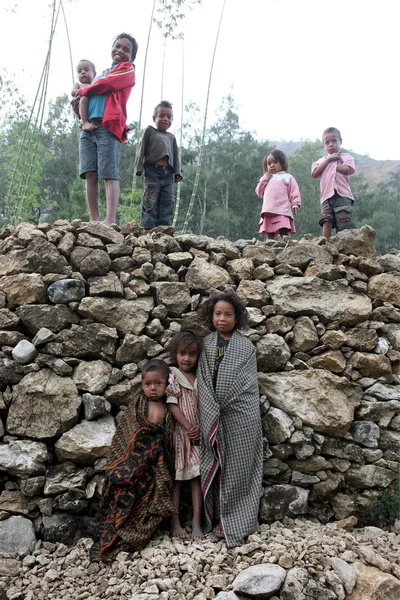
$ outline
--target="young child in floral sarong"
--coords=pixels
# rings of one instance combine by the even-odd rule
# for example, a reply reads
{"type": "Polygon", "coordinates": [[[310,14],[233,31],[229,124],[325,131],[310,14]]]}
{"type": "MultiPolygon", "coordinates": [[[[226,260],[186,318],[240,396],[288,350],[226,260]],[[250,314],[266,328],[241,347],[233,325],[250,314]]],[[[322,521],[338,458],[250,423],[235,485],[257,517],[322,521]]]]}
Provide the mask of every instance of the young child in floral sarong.
{"type": "Polygon", "coordinates": [[[201,527],[201,519],[202,499],[200,479],[200,463],[198,446],[200,433],[199,426],[199,407],[196,374],[197,363],[202,347],[202,341],[192,330],[179,332],[172,340],[169,351],[177,367],[171,366],[171,372],[170,383],[167,389],[167,402],[176,422],[174,437],[175,455],[175,480],[173,486],[173,500],[178,513],[171,518],[171,536],[187,539],[188,537],[181,525],[179,516],[180,494],[182,481],[190,480],[193,512],[192,521],[192,539],[200,539],[204,537],[201,527]]]}
{"type": "Polygon", "coordinates": [[[198,369],[200,412],[200,451],[201,479],[205,510],[206,532],[212,530],[217,537],[224,537],[228,547],[240,546],[245,543],[246,538],[258,529],[258,510],[262,487],[263,450],[255,346],[237,329],[246,327],[247,313],[244,302],[233,292],[225,292],[210,297],[204,306],[204,314],[213,332],[205,338],[198,369]]]}
{"type": "Polygon", "coordinates": [[[106,478],[103,495],[100,502],[95,540],[90,552],[90,559],[96,562],[113,560],[120,551],[134,552],[145,546],[162,520],[176,513],[172,498],[173,448],[173,437],[174,425],[171,413],[165,403],[169,374],[169,367],[163,360],[151,359],[144,367],[142,373],[142,395],[130,403],[118,424],[110,449],[105,470],[106,478]]]}

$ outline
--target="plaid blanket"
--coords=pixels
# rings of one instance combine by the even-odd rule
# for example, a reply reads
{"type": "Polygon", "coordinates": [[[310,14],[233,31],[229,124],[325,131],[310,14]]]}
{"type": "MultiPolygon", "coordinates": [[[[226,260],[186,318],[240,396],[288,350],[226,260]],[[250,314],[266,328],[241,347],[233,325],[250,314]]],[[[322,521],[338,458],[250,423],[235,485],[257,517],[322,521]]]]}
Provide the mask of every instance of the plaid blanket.
{"type": "Polygon", "coordinates": [[[252,343],[239,332],[235,330],[219,368],[215,391],[213,387],[213,379],[218,333],[214,331],[205,339],[197,373],[199,388],[201,440],[200,447],[200,464],[202,488],[204,499],[207,532],[211,529],[213,522],[221,520],[227,546],[230,547],[242,545],[249,534],[258,529],[258,510],[262,487],[262,437],[255,349],[252,343]]]}
{"type": "Polygon", "coordinates": [[[105,471],[106,481],[103,495],[100,502],[95,540],[90,553],[91,560],[95,562],[113,560],[121,550],[132,552],[144,547],[157,527],[164,518],[176,513],[172,500],[173,444],[173,435],[174,425],[170,411],[166,408],[166,422],[164,426],[148,421],[146,416],[147,400],[143,395],[129,405],[119,423],[110,448],[105,471]]]}

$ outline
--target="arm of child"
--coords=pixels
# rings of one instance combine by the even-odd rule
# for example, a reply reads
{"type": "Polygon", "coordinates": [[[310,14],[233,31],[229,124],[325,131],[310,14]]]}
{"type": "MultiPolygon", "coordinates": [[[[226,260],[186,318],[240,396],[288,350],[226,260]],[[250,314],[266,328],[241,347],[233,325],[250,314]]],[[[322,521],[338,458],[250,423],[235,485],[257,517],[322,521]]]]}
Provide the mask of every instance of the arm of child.
{"type": "Polygon", "coordinates": [[[135,69],[133,63],[127,62],[121,62],[116,69],[89,85],[79,90],[79,96],[89,96],[106,94],[123,89],[127,87],[133,87],[135,83],[135,69]]]}
{"type": "Polygon", "coordinates": [[[72,87],[71,92],[71,96],[74,97],[78,94],[80,87],[81,89],[81,84],[79,82],[75,82],[72,87]]]}
{"type": "Polygon", "coordinates": [[[175,183],[179,183],[183,179],[181,173],[181,169],[179,156],[179,152],[175,136],[174,137],[174,141],[173,145],[174,157],[173,156],[174,162],[174,168],[175,172],[174,175],[174,179],[175,183]]]}
{"type": "Polygon", "coordinates": [[[265,173],[260,179],[258,184],[255,190],[255,192],[259,197],[263,198],[264,192],[266,187],[268,183],[271,178],[271,176],[269,173],[265,173]]]}
{"type": "Polygon", "coordinates": [[[294,215],[297,214],[301,206],[301,197],[299,187],[296,181],[292,175],[289,180],[288,189],[288,194],[292,209],[294,215]]]}
{"type": "Polygon", "coordinates": [[[147,142],[149,129],[147,127],[141,138],[135,163],[135,172],[137,176],[141,176],[144,169],[144,164],[146,149],[147,142]]]}
{"type": "Polygon", "coordinates": [[[172,414],[174,418],[188,433],[189,438],[193,441],[197,441],[200,436],[200,432],[198,427],[194,427],[186,418],[181,410],[177,404],[172,404],[172,402],[169,406],[172,414]]]}
{"type": "Polygon", "coordinates": [[[351,175],[355,173],[355,163],[354,159],[350,154],[344,153],[340,158],[340,159],[336,166],[336,170],[341,173],[345,175],[351,175]]]}
{"type": "Polygon", "coordinates": [[[322,158],[317,161],[315,161],[312,165],[311,173],[313,178],[319,178],[322,174],[326,167],[333,161],[338,161],[340,157],[340,152],[334,153],[322,158]]]}

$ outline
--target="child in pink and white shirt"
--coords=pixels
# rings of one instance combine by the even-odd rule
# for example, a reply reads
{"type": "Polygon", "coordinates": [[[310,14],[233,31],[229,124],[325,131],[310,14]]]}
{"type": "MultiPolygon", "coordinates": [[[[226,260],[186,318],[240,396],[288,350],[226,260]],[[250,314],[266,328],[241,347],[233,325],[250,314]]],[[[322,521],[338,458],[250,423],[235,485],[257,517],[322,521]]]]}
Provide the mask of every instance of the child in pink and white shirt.
{"type": "Polygon", "coordinates": [[[264,174],[260,179],[255,191],[257,195],[263,199],[263,203],[261,211],[260,228],[259,233],[268,235],[268,239],[274,239],[276,234],[280,234],[282,237],[296,232],[294,222],[294,218],[301,206],[301,198],[298,185],[294,177],[287,172],[288,166],[287,156],[281,150],[275,150],[265,156],[263,163],[264,174]]]}
{"type": "Polygon", "coordinates": [[[333,227],[337,233],[346,229],[352,229],[356,227],[353,217],[352,210],[354,199],[349,183],[349,176],[355,173],[355,160],[349,153],[341,152],[340,148],[342,141],[340,131],[332,126],[324,131],[322,139],[325,148],[328,154],[312,164],[311,171],[313,178],[320,178],[320,185],[321,217],[319,223],[323,228],[322,235],[329,239],[333,227]]]}

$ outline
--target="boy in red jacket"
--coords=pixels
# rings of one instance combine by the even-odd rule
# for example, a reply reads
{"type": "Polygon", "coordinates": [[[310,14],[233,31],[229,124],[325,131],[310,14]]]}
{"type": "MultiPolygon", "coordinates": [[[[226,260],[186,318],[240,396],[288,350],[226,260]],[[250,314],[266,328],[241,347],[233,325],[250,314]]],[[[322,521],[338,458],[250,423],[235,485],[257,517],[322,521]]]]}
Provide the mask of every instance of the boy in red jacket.
{"type": "Polygon", "coordinates": [[[120,190],[119,183],[119,167],[121,143],[126,140],[129,129],[126,122],[126,106],[131,90],[135,83],[135,68],[133,62],[137,54],[138,44],[130,34],[122,33],[115,38],[111,49],[112,67],[107,69],[96,78],[92,84],[78,90],[75,107],[79,107],[80,96],[89,96],[88,121],[96,127],[92,131],[80,130],[80,176],[86,180],[86,193],[91,221],[100,221],[99,206],[99,193],[98,178],[105,179],[107,213],[103,224],[110,225],[116,221],[120,190]]]}

